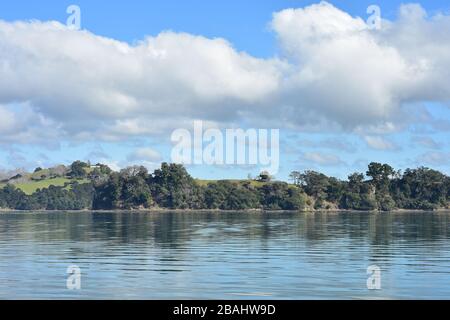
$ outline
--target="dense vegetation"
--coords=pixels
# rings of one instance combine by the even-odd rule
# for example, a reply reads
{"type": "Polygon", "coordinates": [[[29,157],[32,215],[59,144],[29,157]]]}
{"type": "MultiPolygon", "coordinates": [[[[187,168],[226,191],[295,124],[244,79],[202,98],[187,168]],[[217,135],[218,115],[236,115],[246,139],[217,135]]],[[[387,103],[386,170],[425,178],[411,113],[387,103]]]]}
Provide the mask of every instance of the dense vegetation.
{"type": "Polygon", "coordinates": [[[396,171],[388,164],[371,163],[366,173],[355,173],[350,175],[346,182],[314,171],[292,172],[291,177],[292,183],[272,181],[265,172],[257,180],[223,181],[213,181],[206,183],[200,183],[191,177],[182,165],[162,163],[161,168],[150,174],[145,167],[133,166],[115,173],[105,165],[99,164],[95,166],[77,160],[66,170],[56,170],[37,168],[31,177],[34,183],[46,181],[50,171],[52,179],[67,179],[63,186],[50,185],[46,188],[38,189],[30,195],[26,193],[11,182],[22,177],[17,176],[4,182],[4,187],[0,189],[0,208],[8,209],[27,210],[138,209],[162,208],[173,209],[210,209],[233,210],[259,209],[272,210],[332,210],[339,209],[387,211],[400,208],[430,210],[449,207],[450,197],[450,178],[438,171],[426,168],[408,169],[403,173],[396,171]]]}

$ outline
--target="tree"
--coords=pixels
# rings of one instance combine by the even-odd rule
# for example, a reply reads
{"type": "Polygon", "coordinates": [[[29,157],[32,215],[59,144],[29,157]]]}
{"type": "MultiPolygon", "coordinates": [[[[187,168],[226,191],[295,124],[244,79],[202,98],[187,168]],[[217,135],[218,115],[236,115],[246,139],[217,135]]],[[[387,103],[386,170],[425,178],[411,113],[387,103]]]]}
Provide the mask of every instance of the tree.
{"type": "Polygon", "coordinates": [[[395,179],[390,191],[399,207],[411,209],[425,209],[423,210],[435,209],[439,207],[447,207],[449,200],[448,194],[449,182],[448,177],[438,171],[423,167],[416,169],[406,169],[403,175],[400,179],[395,179]]]}
{"type": "Polygon", "coordinates": [[[271,175],[266,171],[262,171],[259,175],[258,177],[258,181],[265,182],[270,182],[272,179],[271,175]]]}
{"type": "Polygon", "coordinates": [[[148,171],[144,166],[140,166],[134,165],[136,166],[130,166],[126,168],[121,170],[120,173],[123,178],[126,179],[133,177],[141,177],[141,178],[146,180],[149,176],[148,171]]]}
{"type": "Polygon", "coordinates": [[[386,192],[388,187],[390,178],[396,173],[391,166],[387,164],[382,164],[374,162],[369,164],[368,169],[366,175],[372,178],[372,182],[376,189],[381,191],[386,192]]]}
{"type": "Polygon", "coordinates": [[[94,170],[93,170],[88,174],[88,178],[93,181],[98,182],[105,182],[108,178],[108,177],[112,172],[112,170],[106,165],[100,164],[100,163],[95,166],[94,170]]]}
{"type": "Polygon", "coordinates": [[[300,185],[301,183],[301,172],[297,171],[293,171],[289,176],[290,180],[296,185],[300,185]]]}
{"type": "Polygon", "coordinates": [[[329,184],[328,177],[322,173],[314,171],[308,170],[300,175],[300,184],[305,191],[307,195],[312,196],[318,199],[325,199],[325,192],[329,184]]]}
{"type": "Polygon", "coordinates": [[[231,189],[231,183],[228,181],[219,181],[215,183],[209,183],[204,191],[204,202],[207,209],[219,209],[224,207],[224,204],[229,192],[229,189],[231,189]]]}
{"type": "Polygon", "coordinates": [[[203,207],[203,195],[200,188],[182,165],[163,163],[160,169],[155,170],[153,174],[149,179],[149,183],[151,186],[153,197],[156,203],[162,207],[177,209],[185,209],[189,208],[196,209],[203,207]]]}
{"type": "Polygon", "coordinates": [[[286,205],[285,202],[288,197],[288,183],[277,182],[275,183],[267,184],[263,185],[260,189],[261,199],[261,203],[265,209],[276,210],[285,209],[286,205]]]}
{"type": "Polygon", "coordinates": [[[261,203],[264,209],[273,210],[300,210],[305,209],[306,197],[299,187],[295,186],[290,186],[286,183],[282,182],[273,183],[264,185],[259,188],[260,194],[261,203]]]}
{"type": "Polygon", "coordinates": [[[72,163],[70,167],[70,176],[74,178],[84,178],[88,175],[87,174],[85,169],[89,167],[89,164],[80,161],[76,161],[72,163]]]}
{"type": "Polygon", "coordinates": [[[237,183],[232,183],[228,185],[229,187],[228,192],[226,197],[220,208],[224,210],[242,210],[259,208],[259,200],[257,194],[255,190],[249,189],[247,184],[247,187],[241,185],[237,183]]]}
{"type": "Polygon", "coordinates": [[[123,183],[123,187],[120,199],[122,200],[122,207],[126,209],[140,208],[141,207],[147,208],[151,207],[153,203],[150,189],[146,182],[144,178],[139,175],[135,175],[127,178],[123,183]]]}
{"type": "Polygon", "coordinates": [[[348,178],[347,187],[342,196],[340,202],[340,207],[344,209],[361,210],[373,210],[377,209],[377,203],[376,198],[374,192],[372,188],[369,184],[364,181],[364,175],[359,173],[352,173],[348,178]]]}
{"type": "Polygon", "coordinates": [[[397,173],[391,166],[387,164],[382,164],[374,162],[369,164],[368,169],[366,175],[372,178],[370,182],[375,189],[376,199],[377,203],[377,207],[381,210],[387,211],[392,210],[395,206],[395,202],[389,194],[390,185],[391,179],[394,179],[397,173]]]}
{"type": "Polygon", "coordinates": [[[342,197],[345,190],[345,184],[341,181],[331,176],[328,180],[328,185],[326,190],[326,194],[327,196],[326,200],[333,203],[339,203],[342,197]]]}
{"type": "Polygon", "coordinates": [[[7,208],[16,209],[18,208],[21,201],[26,197],[25,193],[21,190],[10,184],[7,184],[4,188],[0,190],[0,199],[3,199],[0,202],[3,208],[7,208]]]}
{"type": "MultiPolygon", "coordinates": [[[[407,169],[402,173],[385,164],[371,163],[368,168],[367,175],[370,179],[366,181],[363,173],[352,173],[346,182],[314,171],[294,172],[290,175],[295,184],[291,185],[284,182],[270,182],[255,184],[248,180],[211,182],[206,186],[198,185],[182,165],[164,163],[150,175],[144,166],[132,166],[115,173],[106,166],[98,165],[92,170],[88,170],[90,183],[73,180],[62,186],[52,186],[38,190],[31,195],[26,194],[11,183],[18,183],[17,179],[28,176],[24,173],[3,182],[5,186],[0,189],[0,208],[23,210],[64,210],[99,209],[135,209],[156,206],[173,209],[205,209],[239,210],[254,209],[281,210],[301,210],[314,203],[316,209],[340,207],[344,209],[361,210],[382,210],[387,211],[397,208],[431,210],[449,207],[450,193],[450,177],[438,171],[427,168],[407,169]]],[[[64,166],[49,169],[49,176],[60,173],[66,176],[68,172],[76,177],[84,176],[88,164],[77,161],[71,165],[69,172],[64,166]]]]}
{"type": "Polygon", "coordinates": [[[93,208],[97,210],[104,209],[113,209],[118,208],[122,205],[120,203],[121,197],[123,180],[121,178],[119,173],[112,172],[106,181],[100,181],[94,184],[95,192],[94,197],[93,208]]]}

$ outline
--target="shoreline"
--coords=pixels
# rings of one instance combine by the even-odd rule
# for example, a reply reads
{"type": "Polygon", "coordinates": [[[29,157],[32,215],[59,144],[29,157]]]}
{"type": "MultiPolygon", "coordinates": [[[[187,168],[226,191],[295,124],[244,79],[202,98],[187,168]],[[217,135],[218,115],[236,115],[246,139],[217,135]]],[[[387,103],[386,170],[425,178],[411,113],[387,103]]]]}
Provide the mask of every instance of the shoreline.
{"type": "Polygon", "coordinates": [[[163,208],[141,209],[122,209],[100,210],[91,210],[87,209],[79,210],[17,210],[0,208],[0,214],[15,213],[31,214],[46,213],[95,213],[99,214],[104,213],[123,213],[146,214],[150,214],[154,213],[158,214],[165,213],[214,213],[219,214],[236,213],[251,214],[249,213],[260,214],[280,214],[307,213],[311,214],[320,213],[348,213],[375,214],[422,213],[450,213],[450,208],[441,208],[433,210],[409,209],[396,209],[388,211],[372,210],[353,210],[345,209],[301,210],[271,210],[257,209],[235,210],[209,209],[171,209],[163,208]]]}

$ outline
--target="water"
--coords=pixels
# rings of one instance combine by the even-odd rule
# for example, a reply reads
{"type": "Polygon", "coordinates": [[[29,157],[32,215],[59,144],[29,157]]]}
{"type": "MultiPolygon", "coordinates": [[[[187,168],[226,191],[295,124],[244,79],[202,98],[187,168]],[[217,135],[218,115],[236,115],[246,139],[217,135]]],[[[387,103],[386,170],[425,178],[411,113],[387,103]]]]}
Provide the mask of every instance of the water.
{"type": "Polygon", "coordinates": [[[320,213],[312,214],[296,213],[259,214],[253,213],[123,213],[0,213],[0,299],[215,299],[450,299],[450,213],[414,212],[381,214],[357,213],[320,213]],[[66,289],[67,269],[71,264],[81,267],[81,290],[75,291],[66,289]],[[367,268],[370,264],[381,267],[381,290],[367,290],[367,268]]]}

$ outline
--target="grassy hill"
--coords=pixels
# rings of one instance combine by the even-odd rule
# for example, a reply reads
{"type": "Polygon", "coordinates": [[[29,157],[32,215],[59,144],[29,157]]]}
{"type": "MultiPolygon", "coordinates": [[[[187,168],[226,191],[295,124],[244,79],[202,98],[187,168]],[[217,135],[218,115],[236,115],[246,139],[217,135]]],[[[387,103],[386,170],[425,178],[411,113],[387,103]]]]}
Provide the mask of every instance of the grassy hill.
{"type": "Polygon", "coordinates": [[[42,189],[50,187],[51,185],[56,186],[63,186],[67,183],[71,183],[71,180],[67,178],[63,178],[59,178],[47,179],[39,181],[33,181],[15,184],[16,187],[21,190],[28,195],[30,195],[37,191],[37,189],[42,189]]]}
{"type": "MultiPolygon", "coordinates": [[[[23,191],[26,195],[31,195],[39,189],[45,189],[51,186],[71,188],[72,183],[76,182],[80,184],[88,183],[91,182],[87,179],[74,179],[67,175],[68,171],[62,166],[48,169],[43,169],[36,172],[30,173],[24,173],[17,177],[18,176],[11,178],[7,181],[0,182],[0,189],[7,185],[5,184],[10,184],[23,191]]],[[[91,168],[85,168],[86,173],[92,172],[91,168]]]]}
{"type": "MultiPolygon", "coordinates": [[[[54,178],[37,181],[32,181],[14,184],[12,183],[15,187],[23,191],[26,195],[31,195],[39,189],[43,189],[48,188],[51,186],[64,187],[67,183],[67,188],[70,188],[72,183],[76,181],[80,184],[89,183],[89,179],[83,179],[79,180],[61,177],[57,177],[59,178],[54,178]]],[[[6,186],[6,183],[0,184],[0,188],[6,186]]]]}
{"type": "Polygon", "coordinates": [[[39,181],[31,181],[29,182],[16,184],[15,186],[23,191],[25,194],[30,195],[37,191],[39,189],[43,189],[48,188],[51,186],[62,187],[67,184],[67,188],[71,188],[70,184],[76,181],[81,184],[90,182],[86,179],[78,180],[60,177],[58,178],[47,179],[39,181]]]}
{"type": "MultiPolygon", "coordinates": [[[[76,182],[80,184],[89,183],[90,179],[75,179],[70,177],[68,168],[61,166],[51,168],[49,169],[42,169],[32,173],[24,173],[17,177],[11,178],[7,181],[0,182],[0,188],[3,188],[8,183],[13,185],[17,188],[22,190],[26,195],[31,195],[39,189],[45,189],[51,186],[62,187],[66,186],[66,188],[70,189],[72,183],[76,182]]],[[[249,183],[255,187],[260,187],[271,182],[265,182],[253,180],[245,179],[240,180],[236,179],[231,179],[227,180],[221,180],[239,184],[249,183]]],[[[209,180],[195,179],[195,182],[200,186],[206,186],[211,183],[216,183],[220,180],[209,180]]],[[[94,168],[84,168],[87,175],[92,172],[94,168]]]]}

